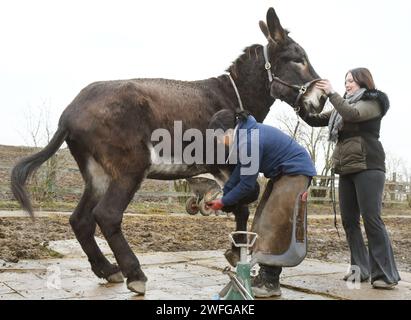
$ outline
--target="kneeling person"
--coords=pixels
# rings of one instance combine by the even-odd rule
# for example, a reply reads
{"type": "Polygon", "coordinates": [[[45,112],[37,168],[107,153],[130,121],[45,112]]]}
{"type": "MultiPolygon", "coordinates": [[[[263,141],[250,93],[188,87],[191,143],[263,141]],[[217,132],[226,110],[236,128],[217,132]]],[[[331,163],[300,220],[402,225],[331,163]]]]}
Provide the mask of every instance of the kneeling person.
{"type": "Polygon", "coordinates": [[[257,207],[252,226],[252,231],[258,233],[258,238],[252,250],[257,259],[260,269],[258,276],[252,280],[253,291],[256,297],[268,297],[281,295],[279,280],[279,276],[284,265],[280,260],[276,261],[275,257],[280,256],[287,251],[291,244],[292,219],[297,198],[306,191],[316,171],[312,161],[307,151],[290,137],[277,128],[259,123],[246,110],[236,114],[233,110],[224,109],[213,115],[209,123],[209,128],[216,130],[221,128],[225,133],[216,140],[230,148],[229,160],[233,161],[233,155],[237,163],[223,189],[223,197],[209,202],[208,205],[215,210],[231,211],[235,206],[248,204],[258,199],[259,187],[257,180],[259,172],[269,179],[261,200],[257,207]],[[248,163],[244,163],[241,154],[248,154],[248,163]],[[257,130],[257,139],[253,138],[253,130],[257,130]],[[236,145],[238,153],[232,152],[236,145]],[[250,170],[253,165],[255,170],[250,170]]]}

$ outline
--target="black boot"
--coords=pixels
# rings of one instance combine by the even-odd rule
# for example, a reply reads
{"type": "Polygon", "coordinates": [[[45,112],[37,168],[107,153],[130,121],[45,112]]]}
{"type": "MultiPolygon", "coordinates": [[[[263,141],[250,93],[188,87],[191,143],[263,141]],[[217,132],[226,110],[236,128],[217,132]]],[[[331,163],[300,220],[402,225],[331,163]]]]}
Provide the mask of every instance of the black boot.
{"type": "Polygon", "coordinates": [[[255,297],[260,298],[277,297],[281,296],[281,292],[279,280],[279,276],[283,268],[272,266],[264,265],[260,264],[260,268],[259,273],[256,277],[252,278],[251,283],[252,289],[255,297]]]}

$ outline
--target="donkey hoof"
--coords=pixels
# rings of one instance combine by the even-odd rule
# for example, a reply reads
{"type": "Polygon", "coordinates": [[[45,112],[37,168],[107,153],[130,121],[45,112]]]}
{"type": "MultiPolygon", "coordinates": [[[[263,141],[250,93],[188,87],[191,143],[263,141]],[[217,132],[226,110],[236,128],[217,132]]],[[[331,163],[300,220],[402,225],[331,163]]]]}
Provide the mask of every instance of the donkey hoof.
{"type": "Polygon", "coordinates": [[[124,280],[123,276],[121,271],[120,271],[118,272],[117,272],[107,277],[107,281],[110,283],[122,283],[124,280]]]}
{"type": "Polygon", "coordinates": [[[127,283],[127,288],[132,291],[138,294],[144,295],[146,290],[146,282],[142,281],[132,281],[129,283],[127,283]]]}
{"type": "Polygon", "coordinates": [[[240,258],[238,254],[230,249],[227,249],[224,254],[225,257],[228,262],[229,262],[231,266],[236,267],[238,262],[239,262],[240,258]]]}

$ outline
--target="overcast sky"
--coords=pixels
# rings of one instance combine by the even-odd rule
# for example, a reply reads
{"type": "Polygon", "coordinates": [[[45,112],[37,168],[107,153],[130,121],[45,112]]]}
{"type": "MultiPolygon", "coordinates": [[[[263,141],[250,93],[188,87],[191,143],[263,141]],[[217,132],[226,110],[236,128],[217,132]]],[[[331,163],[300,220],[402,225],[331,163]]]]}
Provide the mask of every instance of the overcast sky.
{"type": "MultiPolygon", "coordinates": [[[[159,77],[186,80],[202,79],[220,75],[239,55],[246,46],[256,43],[265,44],[265,40],[258,26],[258,21],[265,18],[268,7],[274,6],[283,26],[291,31],[291,36],[305,48],[316,71],[324,78],[329,78],[338,92],[344,93],[344,75],[348,69],[363,66],[371,70],[378,88],[387,93],[391,101],[391,109],[383,121],[381,139],[387,151],[411,163],[410,127],[411,123],[410,83],[411,67],[411,2],[406,0],[379,1],[373,0],[346,0],[342,1],[312,0],[308,1],[294,0],[260,1],[241,0],[171,1],[162,0],[138,1],[132,0],[100,1],[28,1],[0,1],[0,144],[13,145],[24,145],[28,138],[25,118],[29,111],[45,105],[50,108],[52,128],[56,126],[61,113],[83,87],[93,81],[142,77],[159,77]]],[[[276,102],[265,122],[274,125],[280,113],[292,111],[287,105],[276,102]]]]}

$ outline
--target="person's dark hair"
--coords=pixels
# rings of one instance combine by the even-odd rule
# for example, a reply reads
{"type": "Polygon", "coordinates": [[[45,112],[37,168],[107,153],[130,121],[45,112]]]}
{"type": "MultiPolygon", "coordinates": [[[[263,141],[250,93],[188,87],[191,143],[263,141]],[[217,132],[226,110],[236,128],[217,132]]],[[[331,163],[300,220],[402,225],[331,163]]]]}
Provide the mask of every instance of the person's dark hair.
{"type": "Polygon", "coordinates": [[[250,112],[246,110],[238,110],[236,111],[228,109],[222,109],[214,114],[210,120],[207,128],[215,130],[220,129],[224,131],[229,129],[233,129],[239,121],[247,120],[248,115],[250,115],[250,112]]]}
{"type": "Polygon", "coordinates": [[[375,85],[371,72],[366,68],[357,68],[350,70],[347,72],[345,77],[347,77],[348,73],[351,73],[354,80],[360,87],[360,88],[364,88],[369,90],[377,88],[375,86],[375,85]]]}

